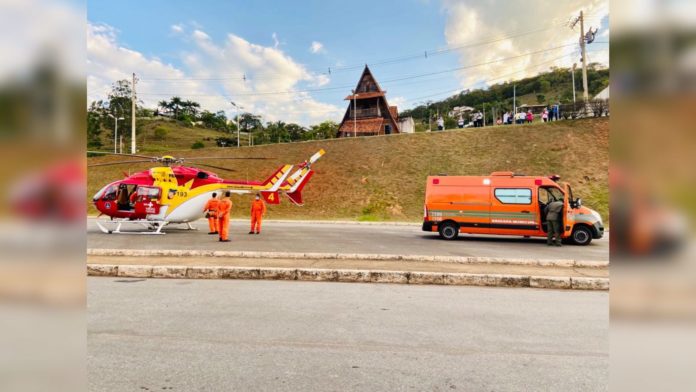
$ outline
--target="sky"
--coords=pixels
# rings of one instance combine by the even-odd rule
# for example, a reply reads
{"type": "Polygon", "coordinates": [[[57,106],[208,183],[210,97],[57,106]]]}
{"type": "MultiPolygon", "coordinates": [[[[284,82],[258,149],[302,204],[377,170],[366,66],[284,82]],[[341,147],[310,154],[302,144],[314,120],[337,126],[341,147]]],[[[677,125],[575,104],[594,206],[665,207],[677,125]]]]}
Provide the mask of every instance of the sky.
{"type": "Polygon", "coordinates": [[[283,121],[311,125],[326,120],[340,121],[348,103],[344,99],[355,86],[366,63],[387,95],[388,102],[402,110],[414,107],[428,100],[439,100],[462,91],[534,75],[555,66],[570,66],[580,59],[578,44],[579,26],[572,30],[567,22],[582,9],[586,14],[586,27],[599,27],[596,42],[588,46],[588,60],[608,65],[609,17],[608,0],[529,0],[525,1],[489,0],[314,1],[240,1],[122,0],[118,1],[88,1],[87,6],[87,84],[89,101],[105,98],[115,80],[128,79],[136,72],[138,97],[146,107],[155,108],[158,101],[176,96],[200,102],[203,108],[213,111],[223,110],[230,116],[236,114],[232,101],[244,110],[262,115],[264,121],[283,121]]]}

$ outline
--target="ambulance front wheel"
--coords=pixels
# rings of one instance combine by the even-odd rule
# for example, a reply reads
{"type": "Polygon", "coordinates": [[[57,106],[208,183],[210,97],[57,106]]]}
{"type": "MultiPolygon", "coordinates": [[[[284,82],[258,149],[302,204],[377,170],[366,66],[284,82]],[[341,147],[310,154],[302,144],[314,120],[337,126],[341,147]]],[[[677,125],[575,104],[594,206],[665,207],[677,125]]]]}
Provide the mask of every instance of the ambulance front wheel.
{"type": "Polygon", "coordinates": [[[589,245],[592,240],[592,233],[590,229],[583,225],[579,225],[574,228],[572,234],[572,240],[574,244],[579,245],[589,245]]]}
{"type": "Polygon", "coordinates": [[[453,222],[445,222],[439,225],[439,233],[440,237],[446,240],[455,240],[458,236],[459,232],[459,228],[457,224],[453,222]]]}

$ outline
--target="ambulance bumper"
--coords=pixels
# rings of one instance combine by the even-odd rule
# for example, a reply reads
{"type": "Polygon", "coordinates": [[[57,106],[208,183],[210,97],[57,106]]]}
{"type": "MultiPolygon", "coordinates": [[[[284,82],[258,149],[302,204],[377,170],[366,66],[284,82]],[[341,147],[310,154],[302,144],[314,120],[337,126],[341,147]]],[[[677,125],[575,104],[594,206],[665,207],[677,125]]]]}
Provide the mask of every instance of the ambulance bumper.
{"type": "Polygon", "coordinates": [[[437,230],[437,226],[435,222],[429,221],[424,221],[422,227],[422,231],[430,232],[434,231],[433,229],[434,227],[436,231],[437,230]]]}
{"type": "Polygon", "coordinates": [[[595,222],[593,225],[592,229],[593,233],[593,238],[595,239],[599,239],[603,237],[604,233],[604,226],[599,222],[595,222]]]}

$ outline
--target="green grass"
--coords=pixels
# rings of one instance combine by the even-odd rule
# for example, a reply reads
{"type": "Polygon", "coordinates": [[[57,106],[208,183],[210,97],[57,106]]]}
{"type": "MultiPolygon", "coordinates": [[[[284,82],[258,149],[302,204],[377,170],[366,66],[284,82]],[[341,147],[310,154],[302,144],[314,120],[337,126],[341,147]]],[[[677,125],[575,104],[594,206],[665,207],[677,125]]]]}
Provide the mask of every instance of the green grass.
{"type": "MultiPolygon", "coordinates": [[[[279,206],[269,206],[268,217],[282,219],[342,219],[376,221],[421,221],[426,177],[434,174],[465,175],[486,175],[493,171],[511,171],[533,175],[560,174],[563,181],[571,182],[576,197],[582,197],[585,205],[598,211],[606,221],[608,217],[608,203],[609,121],[603,118],[519,125],[445,131],[439,132],[353,138],[236,148],[209,148],[190,151],[191,142],[177,150],[151,144],[152,151],[182,156],[271,157],[265,161],[209,161],[213,166],[234,167],[236,173],[218,172],[226,178],[264,179],[282,164],[302,162],[322,147],[327,153],[314,167],[316,173],[304,193],[305,207],[297,207],[284,198],[279,206]]],[[[148,169],[152,164],[137,164],[130,166],[109,166],[95,168],[88,173],[89,197],[106,183],[123,177],[124,172],[148,169]]],[[[247,215],[251,197],[235,197],[233,215],[239,217],[247,215]]],[[[90,163],[118,160],[117,156],[88,158],[90,163]]]]}

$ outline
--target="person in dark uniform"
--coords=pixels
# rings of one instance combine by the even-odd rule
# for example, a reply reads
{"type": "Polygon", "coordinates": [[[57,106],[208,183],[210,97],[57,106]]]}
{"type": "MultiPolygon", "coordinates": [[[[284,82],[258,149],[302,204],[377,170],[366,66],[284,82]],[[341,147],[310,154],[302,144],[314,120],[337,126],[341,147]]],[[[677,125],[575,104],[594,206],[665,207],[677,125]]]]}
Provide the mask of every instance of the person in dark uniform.
{"type": "Polygon", "coordinates": [[[546,206],[547,241],[547,246],[561,246],[562,222],[562,213],[564,204],[562,200],[554,200],[546,206]]]}

